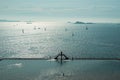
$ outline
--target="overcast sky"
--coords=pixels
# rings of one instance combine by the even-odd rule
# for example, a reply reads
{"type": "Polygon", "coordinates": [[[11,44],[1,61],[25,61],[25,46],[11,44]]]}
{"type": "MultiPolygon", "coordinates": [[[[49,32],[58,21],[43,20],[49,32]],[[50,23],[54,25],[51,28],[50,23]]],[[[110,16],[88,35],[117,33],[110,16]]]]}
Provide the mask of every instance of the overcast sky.
{"type": "Polygon", "coordinates": [[[0,0],[0,19],[15,20],[26,20],[43,21],[77,21],[75,20],[90,22],[120,22],[120,0],[0,0]]]}

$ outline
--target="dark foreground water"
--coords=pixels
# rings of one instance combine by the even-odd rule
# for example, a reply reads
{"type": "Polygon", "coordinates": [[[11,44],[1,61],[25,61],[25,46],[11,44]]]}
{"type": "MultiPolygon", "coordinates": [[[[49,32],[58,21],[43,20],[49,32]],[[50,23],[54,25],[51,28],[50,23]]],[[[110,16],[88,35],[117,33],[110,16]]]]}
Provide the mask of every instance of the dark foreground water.
{"type": "MultiPolygon", "coordinates": [[[[119,38],[120,30],[120,25],[116,24],[74,24],[68,23],[70,24],[56,23],[38,23],[28,24],[21,22],[17,22],[19,23],[0,23],[0,57],[30,57],[44,57],[53,56],[57,55],[60,51],[63,51],[63,53],[69,56],[78,57],[101,57],[116,58],[120,58],[120,36],[119,38]],[[86,25],[88,28],[88,30],[86,30],[86,25]]],[[[48,60],[43,61],[37,60],[14,60],[8,61],[10,60],[3,60],[5,61],[0,61],[0,80],[119,80],[120,78],[120,61],[107,61],[101,60],[103,61],[94,60],[68,61],[64,61],[62,65],[60,63],[53,60],[48,60]]]]}
{"type": "Polygon", "coordinates": [[[66,62],[61,65],[59,63],[50,61],[3,61],[1,62],[0,63],[0,80],[119,80],[120,78],[120,61],[72,61],[66,62]],[[63,75],[64,72],[64,77],[63,75]]]}

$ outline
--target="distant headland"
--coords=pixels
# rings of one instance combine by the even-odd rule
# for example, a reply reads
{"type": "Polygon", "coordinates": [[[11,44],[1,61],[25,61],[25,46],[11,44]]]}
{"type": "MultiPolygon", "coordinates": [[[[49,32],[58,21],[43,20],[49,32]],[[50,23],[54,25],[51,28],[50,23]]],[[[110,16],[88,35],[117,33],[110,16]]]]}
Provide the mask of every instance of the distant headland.
{"type": "Polygon", "coordinates": [[[0,22],[21,22],[17,20],[12,20],[0,19],[0,22]]]}
{"type": "Polygon", "coordinates": [[[87,22],[75,21],[77,22],[70,22],[70,21],[67,23],[79,24],[94,24],[96,23],[89,22],[85,23],[87,22]]]}

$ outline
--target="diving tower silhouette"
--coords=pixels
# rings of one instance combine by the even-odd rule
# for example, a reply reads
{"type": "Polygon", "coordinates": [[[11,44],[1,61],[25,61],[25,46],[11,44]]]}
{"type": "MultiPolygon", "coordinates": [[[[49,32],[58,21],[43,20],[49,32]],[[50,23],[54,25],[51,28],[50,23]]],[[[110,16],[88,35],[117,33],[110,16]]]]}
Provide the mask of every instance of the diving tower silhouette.
{"type": "Polygon", "coordinates": [[[60,61],[64,60],[68,60],[69,59],[65,54],[64,55],[62,51],[53,59],[58,60],[62,60],[60,61]]]}

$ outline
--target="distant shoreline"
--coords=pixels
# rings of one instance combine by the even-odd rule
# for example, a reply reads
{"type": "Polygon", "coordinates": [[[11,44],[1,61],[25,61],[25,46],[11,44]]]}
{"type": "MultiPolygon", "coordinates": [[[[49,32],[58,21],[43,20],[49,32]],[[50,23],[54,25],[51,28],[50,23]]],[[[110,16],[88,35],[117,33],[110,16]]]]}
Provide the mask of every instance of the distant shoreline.
{"type": "MultiPolygon", "coordinates": [[[[107,22],[82,22],[82,21],[75,21],[75,22],[68,21],[67,23],[69,23],[69,24],[117,24],[120,25],[120,23],[115,23],[114,22],[112,23],[111,21],[110,23],[107,22]]],[[[5,22],[26,22],[27,24],[31,24],[32,22],[41,22],[41,21],[20,21],[20,20],[5,20],[5,19],[0,19],[0,23],[2,23],[2,22],[5,23],[5,22]]],[[[54,21],[53,21],[54,22],[54,21]]],[[[65,23],[66,23],[66,22],[65,23]]]]}

